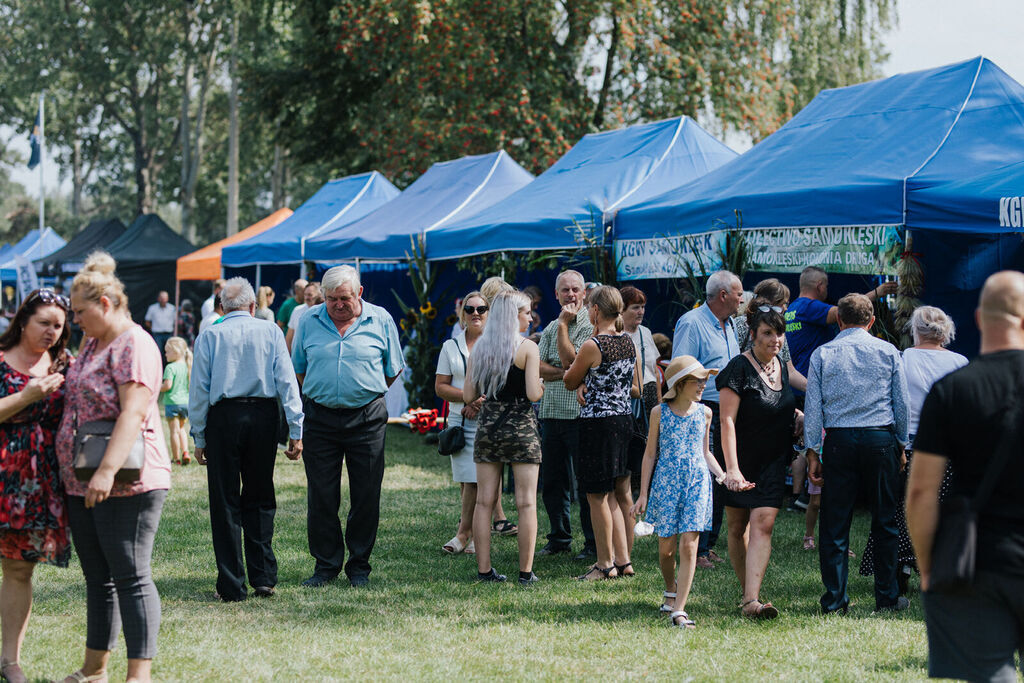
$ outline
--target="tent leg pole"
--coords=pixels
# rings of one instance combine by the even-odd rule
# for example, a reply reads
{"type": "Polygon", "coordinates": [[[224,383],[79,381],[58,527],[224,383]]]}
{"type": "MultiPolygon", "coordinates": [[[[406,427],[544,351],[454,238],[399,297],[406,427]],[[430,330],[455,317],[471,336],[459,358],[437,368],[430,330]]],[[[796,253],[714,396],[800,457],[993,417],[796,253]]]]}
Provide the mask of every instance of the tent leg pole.
{"type": "Polygon", "coordinates": [[[176,278],[175,291],[175,313],[176,311],[174,326],[173,328],[174,332],[174,336],[178,336],[178,316],[177,314],[180,310],[180,280],[176,278]]]}
{"type": "Polygon", "coordinates": [[[255,280],[256,278],[255,289],[258,291],[261,285],[261,264],[257,264],[256,269],[256,275],[255,280]]]}

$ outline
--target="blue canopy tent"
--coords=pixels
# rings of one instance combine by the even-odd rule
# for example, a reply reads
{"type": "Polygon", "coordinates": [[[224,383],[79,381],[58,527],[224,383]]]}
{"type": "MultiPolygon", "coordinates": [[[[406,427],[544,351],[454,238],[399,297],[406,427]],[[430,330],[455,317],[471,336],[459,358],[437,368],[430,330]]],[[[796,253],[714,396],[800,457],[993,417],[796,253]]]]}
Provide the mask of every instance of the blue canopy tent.
{"type": "Polygon", "coordinates": [[[16,264],[14,260],[14,256],[21,256],[29,260],[43,258],[63,247],[67,242],[54,232],[51,228],[47,227],[40,233],[39,229],[34,229],[2,256],[3,261],[0,265],[0,278],[4,281],[14,281],[17,277],[16,264]]]}
{"type": "Polygon", "coordinates": [[[615,221],[615,239],[640,239],[666,234],[691,234],[711,230],[721,222],[734,223],[734,211],[741,210],[743,228],[904,226],[908,192],[1019,161],[1024,151],[1024,88],[991,62],[981,57],[944,67],[894,76],[881,80],[822,92],[788,123],[736,160],[696,181],[621,211],[615,221]]]}
{"type": "Polygon", "coordinates": [[[221,254],[222,266],[238,267],[265,264],[283,264],[300,263],[305,260],[305,244],[308,239],[358,219],[399,195],[399,191],[380,173],[374,171],[330,181],[325,184],[289,217],[273,228],[242,242],[225,247],[221,254]]]}
{"type": "MultiPolygon", "coordinates": [[[[822,92],[791,121],[736,160],[688,185],[619,212],[614,225],[615,242],[706,233],[734,220],[739,210],[757,271],[794,274],[807,265],[820,265],[830,272],[866,275],[889,272],[903,252],[902,229],[912,227],[915,252],[919,252],[926,271],[926,300],[941,306],[947,302],[927,280],[927,271],[942,272],[949,261],[924,248],[928,233],[948,223],[948,217],[936,222],[917,220],[913,198],[930,188],[1019,162],[1024,156],[1024,88],[989,60],[979,57],[969,61],[822,92]]],[[[1010,257],[1003,244],[1001,262],[1010,257]]]]}
{"type": "Polygon", "coordinates": [[[581,232],[588,237],[603,235],[603,223],[618,209],[692,180],[733,159],[736,154],[701,128],[686,116],[585,136],[549,169],[523,188],[477,214],[445,226],[430,235],[427,252],[431,260],[455,258],[500,251],[577,248],[581,232]]]}
{"type": "MultiPolygon", "coordinates": [[[[908,192],[907,228],[976,233],[1020,233],[1024,225],[1024,161],[985,173],[955,181],[908,192]]],[[[1024,149],[1019,152],[1024,157],[1024,149]]]]}
{"type": "Polygon", "coordinates": [[[429,244],[434,233],[459,219],[474,215],[498,202],[529,183],[534,177],[503,151],[435,163],[399,196],[362,218],[343,226],[326,231],[306,241],[306,259],[322,262],[334,262],[357,259],[379,261],[403,261],[411,250],[411,236],[423,235],[429,244]]]}

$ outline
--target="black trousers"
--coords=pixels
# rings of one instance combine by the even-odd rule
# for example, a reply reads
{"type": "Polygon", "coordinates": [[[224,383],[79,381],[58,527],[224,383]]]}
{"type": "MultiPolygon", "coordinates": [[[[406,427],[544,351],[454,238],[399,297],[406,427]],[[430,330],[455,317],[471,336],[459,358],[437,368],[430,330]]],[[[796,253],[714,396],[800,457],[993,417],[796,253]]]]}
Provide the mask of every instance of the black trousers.
{"type": "Polygon", "coordinates": [[[278,408],[275,399],[226,399],[211,407],[205,432],[211,526],[214,552],[218,569],[217,592],[226,600],[241,600],[247,597],[245,578],[247,565],[249,582],[254,587],[264,586],[273,587],[277,582],[277,562],[271,547],[276,509],[273,475],[277,449],[278,408]]]}
{"type": "Polygon", "coordinates": [[[546,537],[552,546],[568,546],[572,543],[571,518],[571,495],[576,491],[580,509],[580,524],[586,547],[595,548],[595,542],[590,510],[586,495],[582,493],[574,473],[579,451],[580,431],[579,420],[545,419],[541,421],[542,431],[542,458],[541,469],[543,502],[550,521],[551,531],[546,537]]]}
{"type": "MultiPolygon", "coordinates": [[[[712,485],[713,505],[712,527],[710,531],[701,532],[698,543],[698,556],[707,556],[717,543],[719,537],[724,515],[725,487],[713,481],[712,485]]],[[[724,457],[721,441],[720,408],[719,403],[714,401],[702,401],[703,404],[711,408],[712,416],[709,439],[711,452],[724,470],[725,467],[724,457]]]]}
{"type": "Polygon", "coordinates": [[[310,552],[315,560],[315,574],[329,578],[338,575],[343,567],[349,578],[369,575],[371,568],[369,558],[375,543],[378,529],[381,487],[385,465],[385,437],[388,414],[384,398],[380,397],[362,407],[353,409],[331,409],[304,397],[304,450],[303,455],[308,487],[307,529],[310,552]],[[350,492],[350,507],[344,534],[339,519],[342,464],[347,466],[350,492]],[[345,564],[346,545],[350,557],[345,564]]]}
{"type": "Polygon", "coordinates": [[[824,483],[822,489],[819,522],[819,563],[825,591],[820,600],[822,610],[826,612],[845,609],[850,601],[847,594],[849,533],[856,501],[860,490],[866,493],[872,520],[871,533],[875,543],[874,568],[876,609],[895,605],[898,600],[897,568],[898,530],[895,522],[899,479],[899,445],[890,428],[838,429],[827,429],[822,454],[824,483]]]}

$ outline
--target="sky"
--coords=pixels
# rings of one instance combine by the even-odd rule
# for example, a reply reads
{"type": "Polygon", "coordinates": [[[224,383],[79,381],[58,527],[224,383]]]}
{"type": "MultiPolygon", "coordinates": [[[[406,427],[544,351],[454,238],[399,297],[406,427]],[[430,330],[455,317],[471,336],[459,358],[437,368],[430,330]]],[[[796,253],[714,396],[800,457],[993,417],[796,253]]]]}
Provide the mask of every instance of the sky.
{"type": "MultiPolygon", "coordinates": [[[[884,36],[891,58],[881,67],[885,76],[939,66],[983,55],[992,60],[1017,81],[1024,83],[1024,0],[898,0],[899,22],[897,28],[884,36]]],[[[30,194],[39,197],[39,170],[29,171],[22,165],[12,171],[13,179],[23,184],[30,194]]],[[[58,181],[58,169],[51,162],[45,170],[45,183],[52,190],[58,181]]],[[[28,131],[12,140],[11,145],[28,157],[28,131]]],[[[748,144],[739,139],[726,141],[741,152],[748,144]]],[[[9,127],[0,125],[0,139],[6,139],[12,133],[9,127]]],[[[63,189],[70,192],[70,181],[65,181],[63,189]]]]}

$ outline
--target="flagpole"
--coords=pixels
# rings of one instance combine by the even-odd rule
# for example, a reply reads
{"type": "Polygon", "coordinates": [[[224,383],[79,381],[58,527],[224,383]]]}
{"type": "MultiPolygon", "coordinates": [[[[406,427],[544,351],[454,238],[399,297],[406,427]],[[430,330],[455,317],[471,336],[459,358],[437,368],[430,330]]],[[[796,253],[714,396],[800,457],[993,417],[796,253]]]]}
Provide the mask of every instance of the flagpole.
{"type": "Polygon", "coordinates": [[[41,238],[45,223],[45,203],[44,180],[45,150],[45,138],[44,129],[45,123],[44,104],[45,90],[39,95],[39,106],[40,130],[39,135],[40,161],[39,165],[40,171],[39,224],[39,232],[41,238]]]}

